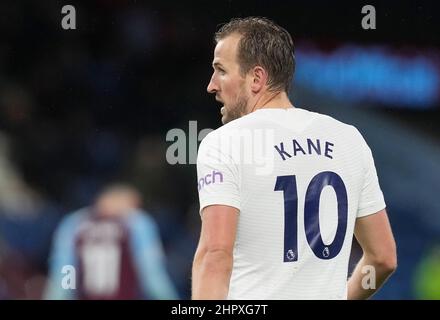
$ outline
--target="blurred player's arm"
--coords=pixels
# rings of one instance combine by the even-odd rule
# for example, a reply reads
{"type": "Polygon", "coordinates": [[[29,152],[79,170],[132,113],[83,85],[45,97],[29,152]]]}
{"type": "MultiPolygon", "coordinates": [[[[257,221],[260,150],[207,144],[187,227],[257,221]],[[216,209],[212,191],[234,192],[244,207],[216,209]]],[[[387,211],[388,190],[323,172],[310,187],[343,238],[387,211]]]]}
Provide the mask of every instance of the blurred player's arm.
{"type": "MultiPolygon", "coordinates": [[[[49,271],[44,294],[44,299],[51,300],[57,300],[76,299],[76,290],[71,288],[63,288],[63,277],[67,275],[63,273],[64,267],[69,266],[76,267],[76,263],[74,244],[75,233],[79,222],[85,214],[85,210],[79,210],[77,212],[67,215],[60,223],[55,232],[52,243],[52,248],[49,260],[49,271]]],[[[76,276],[71,279],[76,281],[76,276]]],[[[76,283],[74,283],[74,288],[76,288],[76,283]]]]}
{"type": "Polygon", "coordinates": [[[195,254],[192,271],[192,298],[198,300],[219,299],[217,300],[226,299],[229,290],[229,286],[233,263],[233,249],[236,236],[236,231],[238,219],[238,209],[227,205],[211,205],[204,208],[202,212],[202,226],[200,238],[197,250],[195,254]]]}
{"type": "Polygon", "coordinates": [[[131,216],[129,223],[131,230],[131,245],[136,265],[140,278],[140,284],[145,298],[158,299],[158,300],[167,299],[178,299],[179,297],[176,289],[167,271],[166,257],[163,251],[162,244],[158,228],[154,220],[145,212],[139,211],[131,216]]]}
{"type": "Polygon", "coordinates": [[[357,299],[366,299],[373,295],[383,284],[394,271],[397,266],[396,246],[386,211],[385,209],[374,214],[358,218],[355,225],[355,236],[363,250],[363,255],[348,282],[348,299],[352,300],[357,299]],[[375,288],[369,288],[372,286],[363,287],[363,278],[367,276],[367,273],[362,273],[366,266],[370,266],[374,268],[375,274],[375,288]]]}

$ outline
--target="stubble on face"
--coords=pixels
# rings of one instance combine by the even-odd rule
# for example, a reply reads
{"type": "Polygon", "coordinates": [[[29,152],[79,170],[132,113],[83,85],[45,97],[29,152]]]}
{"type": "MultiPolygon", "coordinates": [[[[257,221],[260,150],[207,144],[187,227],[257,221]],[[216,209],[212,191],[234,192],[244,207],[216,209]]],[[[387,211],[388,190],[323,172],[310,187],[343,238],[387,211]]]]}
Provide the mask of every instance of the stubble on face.
{"type": "Polygon", "coordinates": [[[229,105],[224,105],[221,109],[222,118],[221,120],[224,125],[229,122],[239,118],[247,114],[247,107],[249,100],[247,96],[244,91],[244,83],[242,83],[240,87],[241,87],[239,92],[234,102],[229,105]]]}

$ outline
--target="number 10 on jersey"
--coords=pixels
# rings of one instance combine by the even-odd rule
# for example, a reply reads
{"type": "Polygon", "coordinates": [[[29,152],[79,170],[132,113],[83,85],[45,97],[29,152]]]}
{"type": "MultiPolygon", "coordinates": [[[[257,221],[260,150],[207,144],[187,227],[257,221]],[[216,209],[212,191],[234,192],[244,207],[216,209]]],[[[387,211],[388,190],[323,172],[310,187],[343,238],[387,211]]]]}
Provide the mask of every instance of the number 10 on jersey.
{"type": "MultiPolygon", "coordinates": [[[[306,192],[304,210],[304,227],[307,241],[315,256],[321,259],[331,259],[337,256],[342,248],[347,229],[348,205],[346,188],[342,179],[336,172],[324,171],[314,176],[309,184],[306,192]],[[327,186],[331,186],[334,190],[336,194],[337,202],[338,224],[335,236],[331,244],[327,245],[323,242],[321,234],[319,219],[319,210],[320,198],[322,191],[327,186]]],[[[298,196],[296,179],[296,175],[287,175],[285,176],[277,176],[276,184],[274,191],[283,191],[284,201],[284,262],[293,262],[298,260],[298,241],[297,237],[298,229],[298,196]]]]}

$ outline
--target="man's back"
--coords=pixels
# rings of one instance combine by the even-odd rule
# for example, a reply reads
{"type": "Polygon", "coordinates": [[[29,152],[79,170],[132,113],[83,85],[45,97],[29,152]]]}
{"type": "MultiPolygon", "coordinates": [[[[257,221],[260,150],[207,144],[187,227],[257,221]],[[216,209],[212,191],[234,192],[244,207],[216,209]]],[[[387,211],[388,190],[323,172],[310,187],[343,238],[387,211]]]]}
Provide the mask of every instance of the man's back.
{"type": "Polygon", "coordinates": [[[200,146],[198,164],[199,187],[201,208],[215,204],[229,205],[240,210],[234,249],[234,259],[228,299],[345,299],[347,295],[347,269],[356,218],[377,212],[386,207],[378,184],[376,172],[370,150],[357,129],[329,117],[297,108],[284,109],[261,109],[229,123],[207,136],[200,146]]]}

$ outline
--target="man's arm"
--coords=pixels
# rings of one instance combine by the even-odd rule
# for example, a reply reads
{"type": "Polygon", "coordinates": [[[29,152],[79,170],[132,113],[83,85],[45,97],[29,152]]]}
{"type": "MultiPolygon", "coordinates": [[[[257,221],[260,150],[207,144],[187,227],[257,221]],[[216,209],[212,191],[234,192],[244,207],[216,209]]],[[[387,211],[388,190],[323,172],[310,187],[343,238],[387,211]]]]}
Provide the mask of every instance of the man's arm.
{"type": "Polygon", "coordinates": [[[224,205],[212,205],[204,208],[202,214],[202,226],[200,238],[193,264],[192,275],[192,298],[198,300],[219,299],[226,299],[228,294],[233,262],[233,251],[236,234],[239,210],[233,207],[224,205]]]}
{"type": "Polygon", "coordinates": [[[352,300],[359,299],[366,299],[374,294],[394,271],[397,266],[396,246],[385,208],[375,214],[370,215],[356,219],[355,228],[355,236],[363,250],[363,255],[361,259],[348,282],[348,299],[352,300]],[[361,272],[365,266],[372,266],[375,271],[375,289],[369,288],[363,288],[362,283],[362,279],[367,275],[361,272]]]}
{"type": "Polygon", "coordinates": [[[52,246],[49,261],[49,271],[44,294],[44,299],[49,300],[58,300],[77,299],[76,290],[63,288],[64,266],[70,266],[77,267],[77,257],[76,257],[74,245],[76,233],[81,222],[88,214],[88,210],[86,207],[85,209],[79,210],[64,217],[57,227],[52,240],[52,246]]]}
{"type": "Polygon", "coordinates": [[[139,210],[128,217],[128,221],[130,229],[131,240],[130,242],[139,277],[140,285],[143,291],[143,298],[160,299],[178,299],[179,297],[176,289],[167,271],[166,257],[163,251],[162,244],[157,224],[149,215],[139,210]]]}

